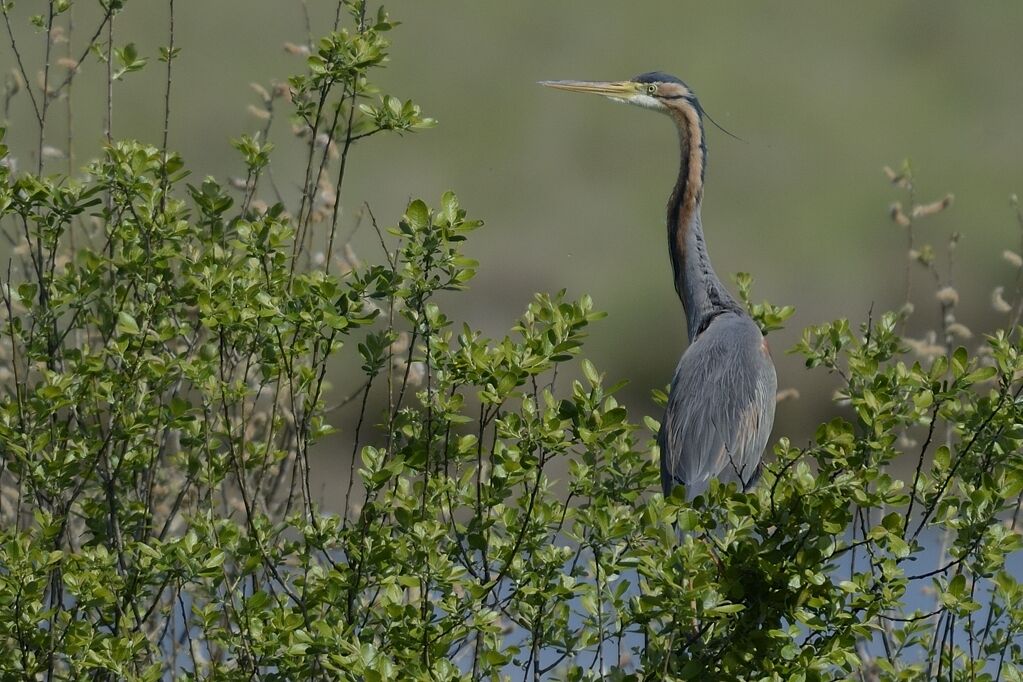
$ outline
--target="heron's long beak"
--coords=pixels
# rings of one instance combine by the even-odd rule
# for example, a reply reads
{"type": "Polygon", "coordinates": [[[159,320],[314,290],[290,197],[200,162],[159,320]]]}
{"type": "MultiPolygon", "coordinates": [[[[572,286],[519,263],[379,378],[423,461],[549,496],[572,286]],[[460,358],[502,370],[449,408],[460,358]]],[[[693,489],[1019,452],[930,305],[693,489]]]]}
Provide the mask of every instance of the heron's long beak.
{"type": "Polygon", "coordinates": [[[630,81],[605,82],[601,81],[579,81],[565,80],[563,81],[540,81],[541,85],[552,88],[575,92],[598,94],[615,99],[626,100],[637,94],[639,90],[638,84],[630,81]]]}

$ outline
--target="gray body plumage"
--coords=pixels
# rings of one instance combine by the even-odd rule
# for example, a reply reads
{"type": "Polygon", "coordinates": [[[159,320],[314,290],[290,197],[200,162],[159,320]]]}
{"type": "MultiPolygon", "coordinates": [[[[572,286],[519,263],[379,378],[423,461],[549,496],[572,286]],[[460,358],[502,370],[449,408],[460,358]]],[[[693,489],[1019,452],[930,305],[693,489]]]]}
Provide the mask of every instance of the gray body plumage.
{"type": "Polygon", "coordinates": [[[697,336],[682,356],[676,368],[658,439],[661,452],[662,485],[666,496],[678,484],[684,484],[689,497],[704,493],[713,477],[724,483],[735,482],[741,490],[747,489],[759,478],[761,457],[769,438],[774,417],[777,380],[774,367],[763,343],[763,335],[749,316],[728,312],[713,318],[704,331],[697,336]]]}

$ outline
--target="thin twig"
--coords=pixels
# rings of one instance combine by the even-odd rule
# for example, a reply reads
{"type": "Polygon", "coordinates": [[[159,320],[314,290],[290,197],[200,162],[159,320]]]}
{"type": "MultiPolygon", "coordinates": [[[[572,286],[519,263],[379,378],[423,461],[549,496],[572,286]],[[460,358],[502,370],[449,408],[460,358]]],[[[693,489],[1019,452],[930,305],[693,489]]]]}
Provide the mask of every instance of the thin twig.
{"type": "Polygon", "coordinates": [[[168,24],[169,44],[167,48],[164,102],[164,114],[162,138],[163,161],[161,175],[160,211],[162,217],[166,210],[166,203],[169,181],[167,166],[169,155],[168,143],[171,105],[172,65],[175,54],[175,0],[168,0],[169,17],[168,24]]]}

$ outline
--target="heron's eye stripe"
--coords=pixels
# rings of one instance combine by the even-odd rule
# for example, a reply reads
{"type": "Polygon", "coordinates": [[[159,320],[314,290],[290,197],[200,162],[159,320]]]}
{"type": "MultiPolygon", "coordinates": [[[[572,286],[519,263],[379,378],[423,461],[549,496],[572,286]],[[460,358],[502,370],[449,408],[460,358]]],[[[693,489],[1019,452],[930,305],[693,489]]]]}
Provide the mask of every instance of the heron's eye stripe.
{"type": "Polygon", "coordinates": [[[660,95],[660,99],[670,100],[685,99],[688,95],[660,95]]]}

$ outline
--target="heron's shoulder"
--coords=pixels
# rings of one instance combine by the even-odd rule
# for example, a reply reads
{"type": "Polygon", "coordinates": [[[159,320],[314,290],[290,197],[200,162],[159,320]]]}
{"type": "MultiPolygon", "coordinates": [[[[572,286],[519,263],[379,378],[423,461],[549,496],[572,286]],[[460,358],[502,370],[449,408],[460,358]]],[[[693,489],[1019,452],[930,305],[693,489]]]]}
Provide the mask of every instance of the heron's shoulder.
{"type": "Polygon", "coordinates": [[[765,339],[757,324],[748,315],[729,312],[715,317],[707,327],[691,344],[680,361],[678,371],[697,371],[703,373],[728,373],[738,370],[757,370],[758,374],[773,373],[773,361],[765,339]]]}
{"type": "Polygon", "coordinates": [[[763,335],[754,320],[746,314],[728,311],[713,318],[702,333],[698,336],[697,340],[703,339],[710,340],[728,339],[749,341],[759,344],[763,341],[763,335]]]}

